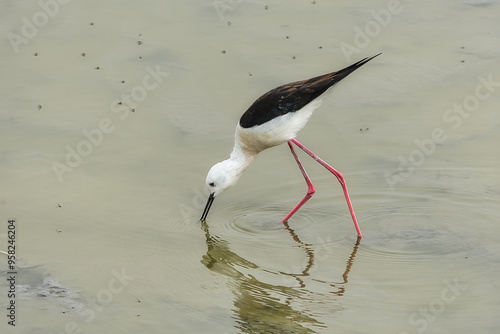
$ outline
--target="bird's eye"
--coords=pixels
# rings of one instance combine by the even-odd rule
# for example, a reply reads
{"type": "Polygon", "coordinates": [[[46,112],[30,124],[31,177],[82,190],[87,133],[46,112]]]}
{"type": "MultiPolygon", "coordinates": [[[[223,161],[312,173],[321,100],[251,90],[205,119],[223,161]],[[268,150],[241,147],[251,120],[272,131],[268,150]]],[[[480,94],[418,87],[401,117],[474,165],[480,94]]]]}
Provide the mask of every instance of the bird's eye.
{"type": "Polygon", "coordinates": [[[208,184],[210,185],[209,186],[213,187],[216,185],[214,184],[216,183],[212,182],[208,184]]]}

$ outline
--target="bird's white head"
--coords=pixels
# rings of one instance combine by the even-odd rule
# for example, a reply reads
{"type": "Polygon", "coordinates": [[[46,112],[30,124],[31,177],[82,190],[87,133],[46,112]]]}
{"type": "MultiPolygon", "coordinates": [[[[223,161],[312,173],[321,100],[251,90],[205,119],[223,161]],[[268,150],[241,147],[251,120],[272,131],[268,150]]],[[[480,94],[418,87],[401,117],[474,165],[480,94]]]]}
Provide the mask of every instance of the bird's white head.
{"type": "Polygon", "coordinates": [[[211,206],[216,196],[223,192],[223,191],[236,183],[240,176],[242,171],[241,169],[237,168],[233,160],[229,159],[215,164],[209,171],[206,180],[206,184],[209,190],[210,194],[206,205],[201,218],[201,221],[205,221],[211,206]]]}
{"type": "Polygon", "coordinates": [[[210,195],[201,218],[202,222],[205,220],[215,197],[231,186],[235,184],[252,159],[254,157],[244,158],[233,153],[229,159],[215,164],[209,171],[207,175],[206,182],[207,187],[210,193],[210,195]]]}
{"type": "Polygon", "coordinates": [[[209,171],[207,175],[206,182],[207,187],[210,193],[208,200],[201,218],[201,222],[205,220],[215,197],[231,186],[235,184],[243,172],[254,158],[255,154],[250,154],[242,150],[241,149],[237,140],[235,146],[231,154],[229,159],[225,160],[214,165],[209,171]]]}
{"type": "Polygon", "coordinates": [[[241,171],[234,167],[234,163],[230,160],[225,160],[214,165],[208,172],[206,180],[206,184],[211,195],[212,193],[214,197],[217,196],[225,190],[236,183],[239,178],[241,174],[241,171]]]}

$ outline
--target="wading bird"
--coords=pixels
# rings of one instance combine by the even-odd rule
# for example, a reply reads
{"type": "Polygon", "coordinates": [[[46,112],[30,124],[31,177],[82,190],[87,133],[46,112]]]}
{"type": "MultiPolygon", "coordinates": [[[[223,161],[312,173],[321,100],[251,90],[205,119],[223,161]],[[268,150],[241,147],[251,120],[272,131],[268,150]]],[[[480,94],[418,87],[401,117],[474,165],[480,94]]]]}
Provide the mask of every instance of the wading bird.
{"type": "Polygon", "coordinates": [[[236,130],[234,147],[228,159],[216,164],[209,170],[206,181],[210,194],[201,218],[201,222],[205,220],[215,197],[231,186],[235,184],[243,172],[250,164],[258,153],[268,148],[287,142],[308,187],[307,195],[283,218],[282,222],[286,222],[301,206],[311,198],[315,191],[314,187],[295,151],[294,144],[336,176],[342,187],[358,236],[362,236],[349,196],[343,175],[332,167],[295,139],[296,135],[306,124],[314,111],[319,108],[323,100],[333,87],[337,83],[361,66],[380,54],[363,59],[339,71],[330,73],[309,79],[290,83],[275,88],[258,98],[242,116],[237,125],[236,130]]]}

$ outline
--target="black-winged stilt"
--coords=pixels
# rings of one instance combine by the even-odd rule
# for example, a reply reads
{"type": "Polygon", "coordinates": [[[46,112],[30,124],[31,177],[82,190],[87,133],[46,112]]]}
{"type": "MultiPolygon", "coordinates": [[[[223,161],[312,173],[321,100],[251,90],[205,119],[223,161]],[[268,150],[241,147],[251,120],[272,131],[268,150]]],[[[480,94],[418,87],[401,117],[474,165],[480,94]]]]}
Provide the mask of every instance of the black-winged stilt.
{"type": "Polygon", "coordinates": [[[311,198],[315,191],[314,187],[295,151],[293,145],[297,146],[337,177],[342,187],[358,236],[362,236],[349,196],[343,175],[332,167],[295,139],[296,135],[305,125],[313,113],[321,104],[324,98],[334,85],[364,64],[380,54],[365,58],[339,71],[323,75],[306,80],[294,82],[277,87],[258,98],[242,116],[236,128],[235,143],[229,159],[225,160],[214,165],[207,174],[206,183],[210,194],[201,218],[204,221],[216,196],[237,182],[242,173],[249,165],[258,153],[265,149],[287,142],[292,153],[304,177],[308,187],[307,195],[283,218],[282,222],[286,221],[307,201],[311,198]]]}

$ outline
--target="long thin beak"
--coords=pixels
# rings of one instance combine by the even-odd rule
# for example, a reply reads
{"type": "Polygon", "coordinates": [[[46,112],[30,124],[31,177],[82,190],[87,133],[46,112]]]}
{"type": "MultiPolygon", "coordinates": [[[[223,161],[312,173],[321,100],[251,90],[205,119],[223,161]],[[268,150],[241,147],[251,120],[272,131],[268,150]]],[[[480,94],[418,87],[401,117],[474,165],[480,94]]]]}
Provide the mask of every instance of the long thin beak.
{"type": "Polygon", "coordinates": [[[204,210],[201,218],[200,221],[205,221],[211,206],[215,198],[214,193],[211,193],[209,197],[204,210]]]}

